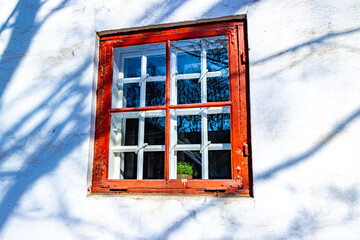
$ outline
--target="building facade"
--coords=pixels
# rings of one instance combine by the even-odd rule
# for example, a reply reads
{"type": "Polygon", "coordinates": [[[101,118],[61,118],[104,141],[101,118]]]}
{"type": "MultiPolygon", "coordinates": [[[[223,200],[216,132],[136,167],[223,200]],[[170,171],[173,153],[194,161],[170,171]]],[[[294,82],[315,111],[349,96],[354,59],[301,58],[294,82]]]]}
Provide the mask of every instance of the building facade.
{"type": "Polygon", "coordinates": [[[359,239],[357,227],[360,222],[360,143],[360,2],[355,0],[335,1],[318,0],[276,1],[272,0],[220,1],[165,1],[161,0],[141,1],[23,0],[3,1],[0,10],[0,239],[252,239],[359,239]],[[146,29],[148,25],[154,28],[163,24],[178,25],[185,21],[195,24],[217,18],[240,18],[246,25],[246,61],[248,73],[249,142],[251,158],[249,172],[251,194],[229,195],[215,188],[205,194],[157,193],[126,194],[120,189],[109,194],[95,194],[92,190],[94,171],[94,151],[96,140],[98,81],[101,76],[101,35],[110,31],[121,32],[125,29],[146,29]]]}

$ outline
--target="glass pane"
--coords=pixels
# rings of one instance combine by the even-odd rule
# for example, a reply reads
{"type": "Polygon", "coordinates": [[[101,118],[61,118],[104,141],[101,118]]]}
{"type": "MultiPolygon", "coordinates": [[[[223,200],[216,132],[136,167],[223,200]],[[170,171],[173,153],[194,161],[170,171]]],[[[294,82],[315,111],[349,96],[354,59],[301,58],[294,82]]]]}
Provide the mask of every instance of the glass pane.
{"type": "Polygon", "coordinates": [[[202,39],[207,53],[207,69],[211,72],[216,71],[220,71],[224,73],[228,73],[228,41],[227,36],[216,36],[218,37],[214,37],[206,38],[202,39]]]}
{"type": "Polygon", "coordinates": [[[186,40],[184,41],[179,41],[175,42],[173,46],[179,51],[177,55],[177,68],[178,74],[197,73],[201,72],[201,52],[199,51],[193,51],[199,49],[199,44],[198,46],[197,40],[186,40]],[[187,44],[187,47],[182,45],[187,44]]]}
{"type": "Polygon", "coordinates": [[[165,87],[166,65],[166,51],[165,42],[160,43],[156,43],[115,48],[114,51],[114,67],[113,69],[114,75],[112,99],[112,108],[131,107],[156,106],[165,104],[165,87]]]}
{"type": "Polygon", "coordinates": [[[201,87],[207,87],[206,92],[207,96],[203,96],[209,102],[230,101],[228,50],[228,36],[217,36],[215,37],[194,39],[175,41],[171,41],[171,51],[174,57],[176,55],[176,67],[171,74],[175,74],[177,72],[176,84],[177,88],[177,103],[182,104],[201,103],[201,87]],[[200,79],[207,79],[207,84],[202,86],[198,81],[200,79]],[[183,74],[191,74],[187,76],[180,76],[183,74]],[[204,75],[206,70],[208,74],[204,75]],[[199,73],[203,74],[201,77],[199,73]]]}
{"type": "Polygon", "coordinates": [[[149,118],[145,118],[145,137],[144,142],[149,144],[150,145],[164,145],[165,143],[165,117],[151,117],[149,118]]]}
{"type": "Polygon", "coordinates": [[[144,159],[143,174],[143,178],[146,179],[164,179],[164,169],[165,153],[163,152],[144,152],[144,159]]]}
{"type": "Polygon", "coordinates": [[[177,83],[177,100],[178,104],[201,103],[201,85],[198,81],[198,79],[193,79],[195,80],[178,80],[177,83]]]}
{"type": "Polygon", "coordinates": [[[165,105],[165,81],[161,81],[157,82],[147,82],[146,85],[146,101],[145,106],[150,106],[165,105]]]}
{"type": "Polygon", "coordinates": [[[139,83],[127,83],[129,84],[124,84],[123,89],[123,95],[124,107],[139,107],[140,97],[140,88],[138,84],[139,83]]]}
{"type": "Polygon", "coordinates": [[[126,119],[126,123],[125,138],[125,145],[138,145],[138,138],[139,120],[137,119],[126,119]]]}
{"type": "Polygon", "coordinates": [[[221,76],[219,77],[211,77],[207,78],[207,101],[210,102],[216,102],[229,101],[230,99],[229,76],[221,76]]]}
{"type": "Polygon", "coordinates": [[[177,154],[177,174],[187,174],[192,175],[192,178],[196,179],[200,179],[202,178],[201,173],[202,175],[201,167],[202,169],[201,158],[202,160],[201,155],[199,151],[178,151],[177,154]]]}
{"type": "Polygon", "coordinates": [[[230,115],[229,113],[226,113],[222,114],[214,114],[208,115],[208,139],[213,143],[230,143],[230,115]]]}
{"type": "Polygon", "coordinates": [[[166,74],[166,58],[165,54],[162,55],[148,56],[147,61],[147,72],[149,75],[150,76],[165,76],[166,74]]]}
{"type": "Polygon", "coordinates": [[[137,156],[135,153],[129,152],[124,152],[126,153],[121,153],[124,163],[124,172],[121,172],[121,175],[124,176],[124,179],[136,179],[137,177],[137,156]]]}
{"type": "Polygon", "coordinates": [[[209,156],[208,162],[209,166],[209,179],[231,179],[231,151],[226,150],[223,150],[219,151],[209,151],[208,157],[209,156]]]}
{"type": "Polygon", "coordinates": [[[200,144],[201,142],[201,116],[197,115],[191,115],[189,116],[178,116],[177,119],[178,140],[178,144],[200,144]]]}
{"type": "Polygon", "coordinates": [[[134,57],[132,58],[125,58],[124,61],[124,76],[125,78],[136,77],[140,77],[141,75],[141,57],[134,57]]]}

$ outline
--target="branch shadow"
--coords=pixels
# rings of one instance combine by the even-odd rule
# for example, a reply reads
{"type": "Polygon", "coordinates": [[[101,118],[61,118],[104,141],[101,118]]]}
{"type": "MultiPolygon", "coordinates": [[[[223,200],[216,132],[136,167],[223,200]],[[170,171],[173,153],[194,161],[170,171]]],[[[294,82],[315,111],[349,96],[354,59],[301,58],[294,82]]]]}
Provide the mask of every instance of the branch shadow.
{"type": "Polygon", "coordinates": [[[282,51],[278,52],[266,57],[255,61],[250,64],[252,65],[256,65],[264,63],[287,54],[295,52],[300,50],[304,48],[305,47],[311,47],[309,46],[316,45],[325,44],[327,40],[330,40],[334,38],[356,33],[360,31],[360,27],[358,27],[353,29],[336,32],[325,34],[324,35],[310,40],[299,44],[282,51]]]}
{"type": "Polygon", "coordinates": [[[1,55],[0,62],[0,99],[9,82],[13,76],[17,68],[26,54],[34,37],[48,18],[58,11],[65,7],[66,3],[70,0],[63,0],[58,6],[54,8],[40,21],[36,21],[36,15],[45,2],[46,1],[35,0],[31,1],[19,0],[15,7],[9,16],[5,21],[0,28],[0,34],[7,29],[12,29],[9,39],[10,39],[4,51],[1,55]],[[11,23],[12,18],[15,18],[14,23],[11,23]]]}
{"type": "MultiPolygon", "coordinates": [[[[83,112],[86,107],[81,104],[88,95],[90,87],[80,85],[77,81],[88,67],[92,65],[92,59],[87,58],[76,71],[65,76],[60,80],[57,89],[34,110],[19,121],[0,138],[0,152],[4,154],[0,157],[0,161],[7,157],[7,152],[11,150],[4,147],[14,131],[30,118],[43,109],[48,107],[48,103],[63,89],[67,89],[71,84],[73,91],[68,91],[68,98],[61,98],[60,102],[54,103],[53,110],[70,98],[73,94],[77,94],[79,97],[69,115],[56,125],[49,138],[42,142],[38,149],[29,156],[27,165],[19,171],[7,172],[0,172],[0,178],[6,178],[11,177],[14,182],[4,195],[0,201],[0,233],[4,228],[5,224],[18,205],[19,201],[24,195],[41,177],[52,172],[67,155],[88,138],[88,134],[79,134],[77,129],[73,129],[65,139],[60,134],[67,126],[67,122],[73,122],[73,126],[83,126],[83,120],[89,118],[88,114],[83,112]],[[53,157],[49,159],[45,155],[50,151],[53,157]]],[[[13,28],[9,42],[4,53],[0,59],[0,98],[28,50],[33,39],[43,24],[51,15],[65,6],[69,0],[65,0],[48,14],[41,22],[35,22],[36,14],[44,3],[39,0],[28,1],[20,0],[14,9],[0,29],[0,33],[9,28],[13,28]],[[10,24],[11,19],[16,16],[15,24],[10,24]],[[31,4],[31,9],[27,6],[31,4]],[[18,36],[22,36],[20,41],[18,36]]],[[[329,133],[327,137],[316,145],[298,156],[291,157],[280,164],[258,175],[254,180],[262,180],[267,179],[280,172],[295,165],[320,151],[335,137],[360,116],[360,107],[344,120],[329,133]]],[[[266,62],[290,52],[294,52],[312,44],[320,44],[324,41],[335,37],[358,32],[360,28],[336,33],[331,33],[295,46],[252,63],[254,65],[266,62]]],[[[217,205],[219,201],[212,201],[196,209],[192,210],[178,221],[166,229],[159,235],[153,239],[167,239],[174,232],[180,228],[197,215],[217,205]]],[[[33,128],[26,136],[17,142],[17,146],[25,146],[31,143],[33,135],[46,124],[50,122],[51,114],[33,128]]],[[[158,22],[166,21],[176,9],[182,6],[186,1],[175,1],[153,21],[158,22]]],[[[215,5],[201,16],[206,16],[220,13],[224,3],[230,5],[231,1],[227,0],[215,5]]],[[[235,8],[229,8],[225,13],[229,15],[234,14],[240,9],[258,1],[250,1],[238,2],[235,8]]],[[[82,221],[71,217],[69,212],[58,215],[65,221],[76,224],[82,221]]],[[[154,6],[150,11],[160,9],[169,2],[165,1],[154,6]]],[[[24,149],[20,147],[11,153],[21,153],[24,149]]],[[[135,21],[143,23],[144,15],[135,21]]]]}
{"type": "MultiPolygon", "coordinates": [[[[72,129],[65,139],[61,134],[71,121],[75,127],[81,126],[83,121],[88,117],[86,114],[78,114],[83,112],[86,107],[81,104],[88,95],[88,86],[77,86],[73,88],[76,89],[76,94],[79,98],[77,103],[68,116],[55,126],[53,131],[48,134],[48,138],[38,146],[36,150],[27,157],[25,165],[21,170],[8,173],[6,172],[0,172],[0,178],[10,177],[13,183],[7,190],[0,202],[1,215],[0,216],[0,231],[2,230],[6,222],[16,207],[23,196],[32,186],[40,178],[47,174],[51,173],[58,166],[61,161],[85,140],[87,136],[78,132],[77,129],[72,129]],[[76,117],[73,115],[79,115],[76,117]]],[[[66,89],[80,78],[80,75],[92,64],[92,59],[88,58],[74,73],[64,77],[61,84],[54,91],[45,101],[25,117],[23,118],[27,120],[43,109],[48,108],[48,104],[61,93],[61,89],[66,89]]],[[[39,130],[51,122],[52,116],[50,113],[40,122],[24,137],[16,141],[16,146],[11,146],[8,150],[4,148],[0,149],[3,152],[11,151],[13,155],[26,152],[25,146],[31,145],[33,136],[37,135],[39,130]]],[[[4,146],[15,130],[20,128],[23,124],[23,120],[17,123],[0,138],[0,146],[4,146]]],[[[53,108],[59,106],[69,99],[74,92],[69,92],[67,97],[58,102],[53,108]]]]}
{"type": "Polygon", "coordinates": [[[282,171],[292,167],[306,160],[317,153],[324,148],[328,144],[338,135],[345,130],[345,128],[358,118],[360,117],[360,108],[358,108],[341,122],[329,133],[328,133],[326,137],[314,146],[302,153],[297,156],[292,157],[273,167],[259,174],[255,177],[255,181],[258,180],[265,180],[270,178],[276,174],[282,171]]]}
{"type": "Polygon", "coordinates": [[[176,232],[178,230],[183,226],[189,221],[192,219],[196,218],[196,216],[208,210],[213,207],[217,206],[220,203],[226,201],[229,197],[230,196],[221,195],[207,203],[195,209],[189,211],[189,213],[181,218],[171,225],[161,233],[158,235],[151,238],[153,239],[160,240],[165,239],[169,239],[172,233],[176,232]]]}

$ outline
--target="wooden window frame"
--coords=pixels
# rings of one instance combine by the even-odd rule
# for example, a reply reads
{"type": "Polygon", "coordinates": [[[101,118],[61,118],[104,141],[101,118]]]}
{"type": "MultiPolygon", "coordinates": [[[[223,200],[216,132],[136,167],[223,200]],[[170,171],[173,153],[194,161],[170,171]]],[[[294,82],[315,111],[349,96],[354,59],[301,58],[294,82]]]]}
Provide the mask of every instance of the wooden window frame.
{"type": "Polygon", "coordinates": [[[250,120],[248,74],[246,29],[246,17],[242,15],[229,17],[171,24],[166,24],[134,29],[126,29],[118,31],[108,31],[100,33],[100,47],[98,77],[96,96],[97,100],[95,130],[94,153],[91,193],[159,193],[182,194],[224,194],[252,196],[252,176],[250,138],[250,120]],[[218,179],[214,180],[202,179],[190,179],[186,181],[178,179],[169,179],[169,167],[170,115],[170,109],[210,107],[220,107],[230,106],[231,130],[231,173],[232,179],[218,179]],[[196,38],[220,36],[221,35],[228,35],[228,46],[230,93],[230,100],[226,102],[218,102],[174,105],[170,105],[170,41],[196,38]],[[108,179],[109,144],[111,113],[122,112],[148,111],[151,110],[162,110],[166,111],[165,136],[165,179],[153,180],[108,179]],[[165,105],[158,106],[123,108],[112,108],[113,62],[114,48],[157,42],[166,42],[166,69],[165,92],[165,105]]]}

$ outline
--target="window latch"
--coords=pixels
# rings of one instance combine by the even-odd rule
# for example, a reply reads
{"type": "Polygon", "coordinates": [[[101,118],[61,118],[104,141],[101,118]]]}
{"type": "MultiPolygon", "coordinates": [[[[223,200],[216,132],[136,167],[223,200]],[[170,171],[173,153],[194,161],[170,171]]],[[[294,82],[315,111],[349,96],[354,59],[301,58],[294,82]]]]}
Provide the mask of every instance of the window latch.
{"type": "Polygon", "coordinates": [[[119,132],[119,129],[115,128],[113,130],[116,136],[119,132]]]}
{"type": "Polygon", "coordinates": [[[145,77],[140,81],[139,86],[140,88],[142,84],[148,77],[149,79],[149,74],[147,74],[146,77],[145,77]]]}
{"type": "Polygon", "coordinates": [[[137,148],[135,153],[138,154],[139,151],[144,148],[148,145],[148,143],[144,143],[143,145],[137,148]]]}
{"type": "Polygon", "coordinates": [[[242,51],[240,55],[241,57],[241,64],[245,64],[246,62],[246,55],[244,51],[242,51]]]}
{"type": "Polygon", "coordinates": [[[105,65],[104,63],[101,67],[101,76],[100,76],[102,79],[105,73],[105,65]]]}
{"type": "Polygon", "coordinates": [[[248,144],[244,144],[243,149],[243,156],[246,157],[249,155],[248,144]]]}
{"type": "Polygon", "coordinates": [[[173,77],[177,75],[178,75],[178,71],[175,71],[171,77],[173,77]]]}
{"type": "Polygon", "coordinates": [[[209,142],[203,146],[200,150],[200,153],[202,153],[205,149],[207,147],[211,144],[211,141],[207,141],[209,142]]]}
{"type": "Polygon", "coordinates": [[[199,84],[203,78],[207,75],[208,71],[208,68],[203,75],[202,75],[198,81],[199,84]]]}
{"type": "Polygon", "coordinates": [[[204,109],[203,107],[200,111],[200,114],[204,113],[205,110],[209,109],[209,107],[205,107],[204,109]]]}

